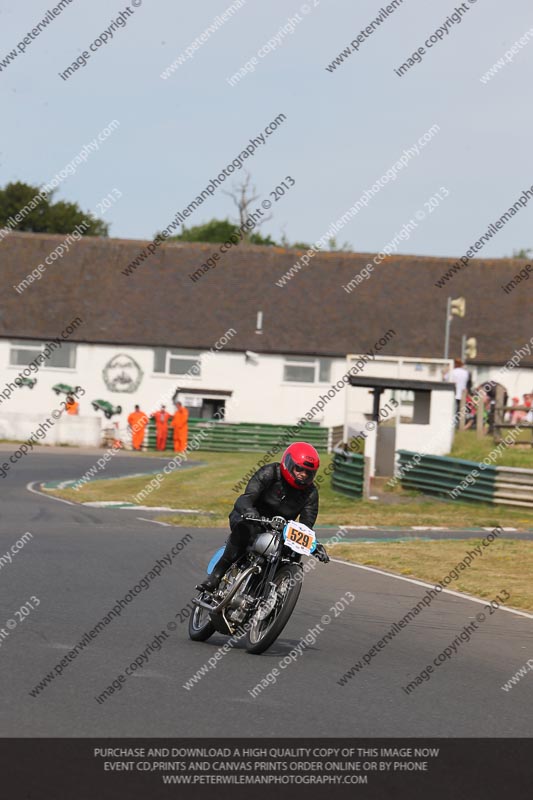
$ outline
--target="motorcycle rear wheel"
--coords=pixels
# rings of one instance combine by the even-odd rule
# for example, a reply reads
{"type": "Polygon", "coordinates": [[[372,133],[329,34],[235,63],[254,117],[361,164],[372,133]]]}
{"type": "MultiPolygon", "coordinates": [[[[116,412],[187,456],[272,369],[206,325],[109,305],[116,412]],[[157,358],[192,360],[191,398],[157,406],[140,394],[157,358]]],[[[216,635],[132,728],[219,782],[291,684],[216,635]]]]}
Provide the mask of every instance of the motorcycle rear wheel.
{"type": "Polygon", "coordinates": [[[302,567],[298,564],[285,564],[277,573],[274,578],[274,582],[282,595],[282,599],[278,598],[276,604],[268,616],[263,620],[257,621],[248,631],[245,641],[245,647],[248,653],[255,654],[260,654],[267,650],[280,635],[287,623],[297,602],[302,587],[302,567]]]}

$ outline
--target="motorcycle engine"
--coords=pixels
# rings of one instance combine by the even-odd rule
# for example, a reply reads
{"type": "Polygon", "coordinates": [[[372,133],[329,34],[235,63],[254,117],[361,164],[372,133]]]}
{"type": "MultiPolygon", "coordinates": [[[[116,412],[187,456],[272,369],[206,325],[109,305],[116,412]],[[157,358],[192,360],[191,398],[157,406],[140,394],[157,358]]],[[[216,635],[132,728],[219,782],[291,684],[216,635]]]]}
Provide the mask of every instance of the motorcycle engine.
{"type": "MultiPolygon", "coordinates": [[[[253,602],[253,597],[246,593],[253,576],[250,576],[241,586],[237,592],[233,597],[226,608],[226,614],[229,620],[235,623],[239,623],[244,620],[249,609],[253,602]]],[[[223,594],[228,594],[241,571],[234,569],[227,576],[228,580],[227,589],[223,594]]]]}

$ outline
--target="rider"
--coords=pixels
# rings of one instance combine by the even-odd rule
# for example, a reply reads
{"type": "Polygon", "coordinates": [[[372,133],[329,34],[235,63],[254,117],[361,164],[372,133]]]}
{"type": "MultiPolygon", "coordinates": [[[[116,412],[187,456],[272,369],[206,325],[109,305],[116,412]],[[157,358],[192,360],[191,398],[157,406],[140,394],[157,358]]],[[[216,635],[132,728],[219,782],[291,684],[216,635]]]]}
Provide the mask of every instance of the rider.
{"type": "MultiPolygon", "coordinates": [[[[319,466],[319,456],[314,447],[304,442],[295,442],[286,448],[280,462],[267,464],[256,471],[250,480],[244,492],[236,501],[233,509],[229,516],[231,534],[226,543],[224,552],[211,573],[204,580],[199,587],[208,591],[214,591],[225,572],[245,551],[247,545],[258,530],[257,524],[246,522],[245,517],[253,518],[282,516],[288,519],[295,519],[298,515],[301,522],[312,529],[318,514],[318,491],[313,481],[319,466]]],[[[325,562],[329,561],[325,548],[318,543],[313,554],[320,560],[325,562]]]]}

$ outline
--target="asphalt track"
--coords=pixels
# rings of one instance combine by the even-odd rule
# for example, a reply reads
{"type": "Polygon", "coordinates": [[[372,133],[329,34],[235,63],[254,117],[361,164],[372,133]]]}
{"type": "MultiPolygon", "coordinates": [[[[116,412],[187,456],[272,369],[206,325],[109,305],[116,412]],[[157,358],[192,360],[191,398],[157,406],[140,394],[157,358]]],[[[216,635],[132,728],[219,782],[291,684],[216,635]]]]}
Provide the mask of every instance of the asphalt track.
{"type": "MultiPolygon", "coordinates": [[[[1,640],[2,684],[0,736],[291,736],[405,736],[532,737],[532,673],[507,693],[500,688],[532,655],[533,619],[503,610],[490,614],[468,642],[409,696],[403,690],[483,609],[481,603],[443,592],[343,687],[336,680],[381,638],[425,593],[423,585],[338,562],[321,565],[307,575],[297,608],[279,641],[263,656],[251,656],[237,645],[189,691],[182,686],[227,640],[215,634],[206,644],[189,641],[185,622],[170,632],[161,649],[102,705],[94,700],[168,624],[177,622],[175,614],[187,604],[210,556],[223,540],[224,531],[190,529],[193,538],[168,567],[115,618],[79,656],[35,698],[28,694],[55,665],[189,529],[154,525],[143,512],[89,508],[68,504],[28,491],[27,483],[80,477],[95,461],[95,455],[38,452],[23,458],[1,483],[0,556],[27,530],[35,537],[0,570],[0,629],[34,595],[41,603],[1,640]],[[331,620],[308,648],[283,670],[279,663],[329,611],[331,620]],[[281,676],[254,699],[248,691],[276,666],[281,676]],[[354,592],[356,600],[336,618],[330,610],[345,592],[354,592]]],[[[106,475],[129,474],[160,466],[156,460],[116,456],[110,464],[106,475]]]]}

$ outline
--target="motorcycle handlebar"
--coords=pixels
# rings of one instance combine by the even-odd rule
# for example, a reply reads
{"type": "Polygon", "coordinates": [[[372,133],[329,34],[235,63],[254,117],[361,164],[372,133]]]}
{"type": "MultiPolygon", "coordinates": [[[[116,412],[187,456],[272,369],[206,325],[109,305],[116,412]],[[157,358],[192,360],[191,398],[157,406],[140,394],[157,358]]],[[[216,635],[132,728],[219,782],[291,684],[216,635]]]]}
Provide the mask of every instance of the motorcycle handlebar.
{"type": "Polygon", "coordinates": [[[256,523],[273,530],[281,531],[286,523],[285,519],[281,517],[271,519],[264,517],[244,517],[245,521],[256,523]]]}

